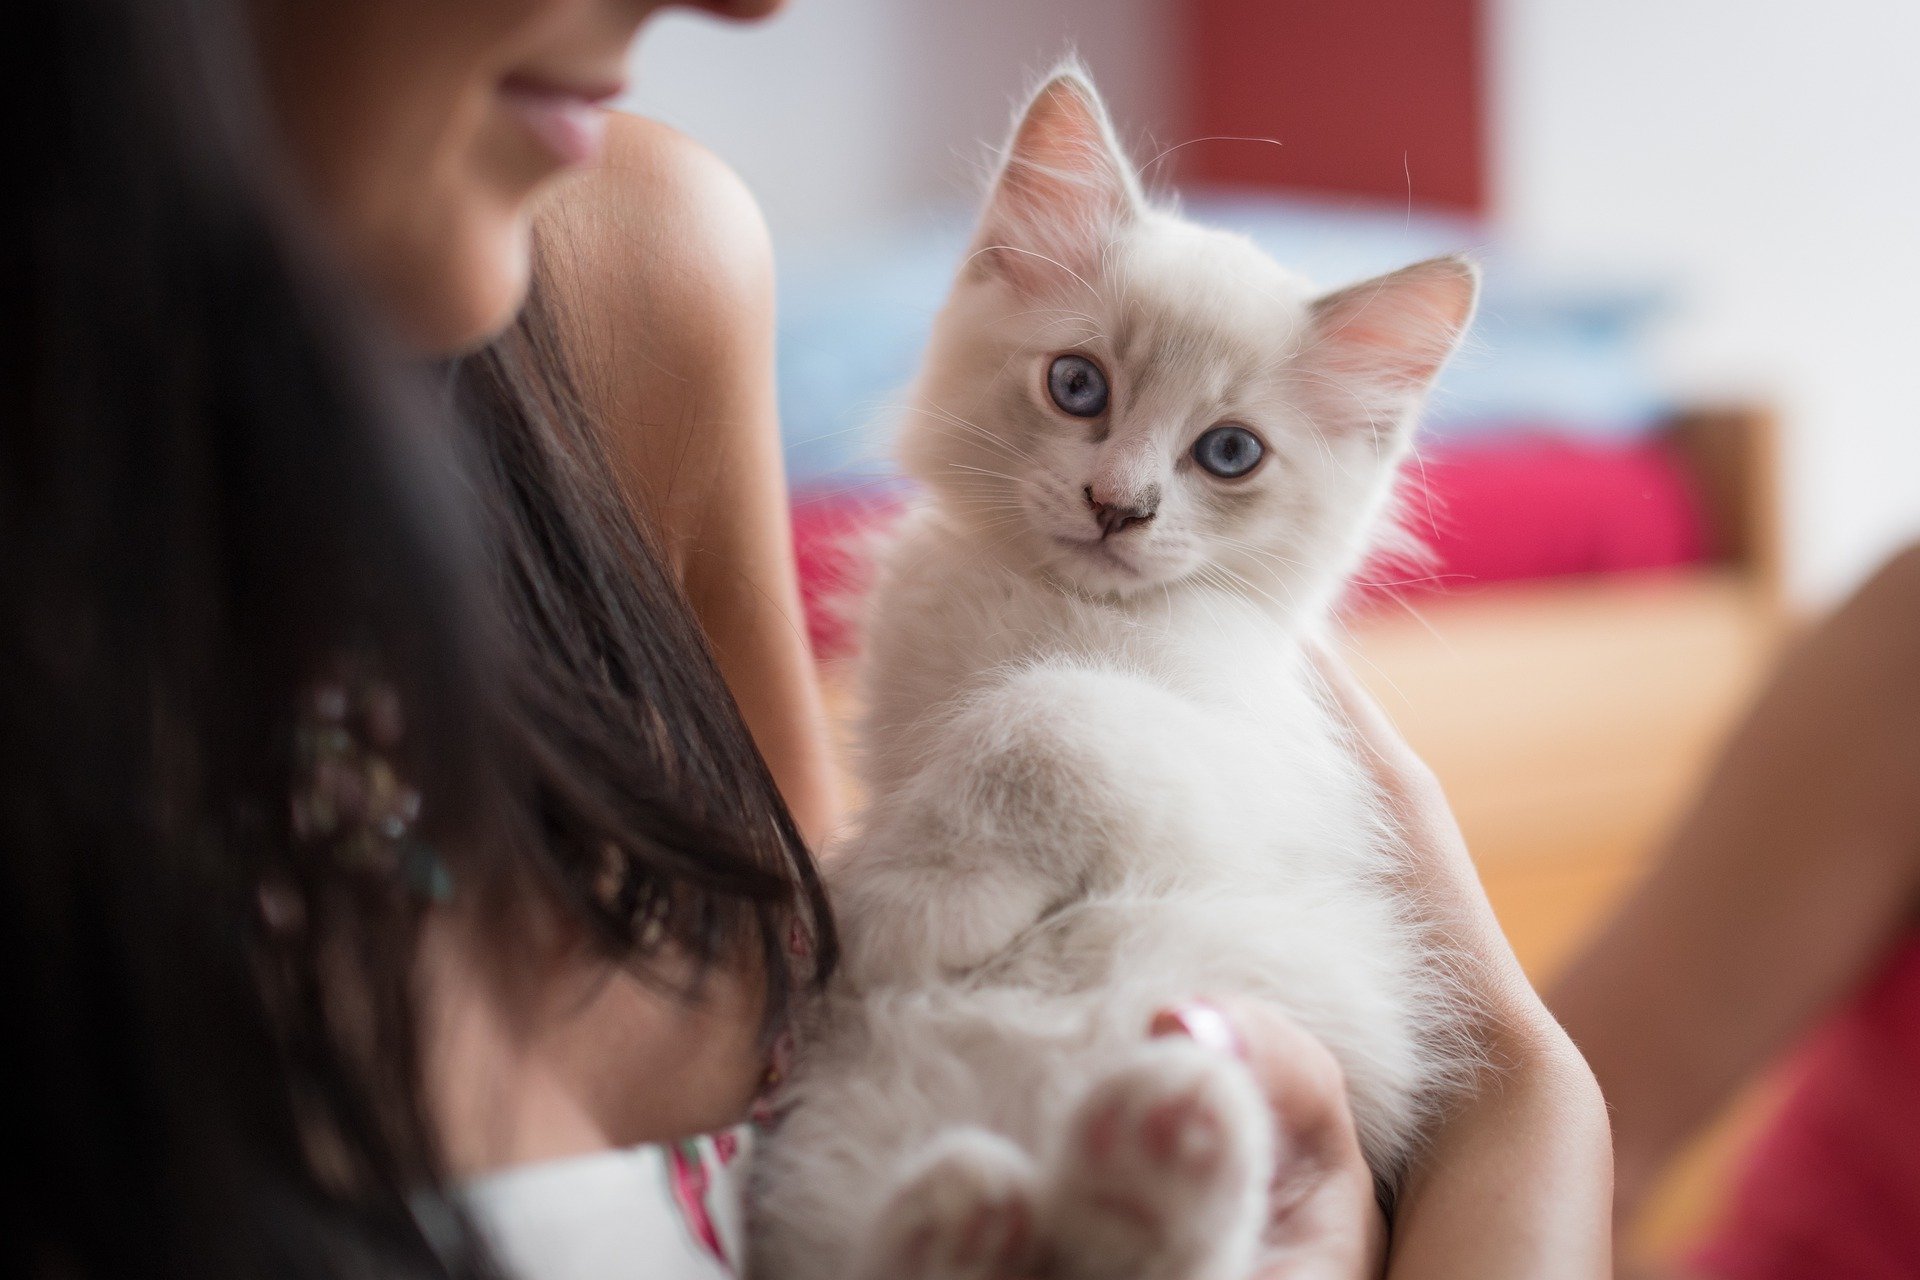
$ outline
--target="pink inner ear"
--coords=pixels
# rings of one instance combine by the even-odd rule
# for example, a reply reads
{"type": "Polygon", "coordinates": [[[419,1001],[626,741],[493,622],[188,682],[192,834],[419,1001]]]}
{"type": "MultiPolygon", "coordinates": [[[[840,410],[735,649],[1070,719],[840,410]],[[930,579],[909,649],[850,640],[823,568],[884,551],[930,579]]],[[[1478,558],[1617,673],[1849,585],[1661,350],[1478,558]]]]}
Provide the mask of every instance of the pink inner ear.
{"type": "Polygon", "coordinates": [[[1438,259],[1365,281],[1324,297],[1314,304],[1311,358],[1351,375],[1370,376],[1418,388],[1431,382],[1467,327],[1478,286],[1473,268],[1459,259],[1438,259]]]}
{"type": "Polygon", "coordinates": [[[983,218],[978,248],[994,268],[1021,287],[1038,287],[1062,277],[1085,276],[1094,268],[1114,229],[1133,213],[1137,199],[1134,179],[1115,142],[1104,111],[1090,86],[1076,76],[1059,76],[1040,91],[1020,123],[983,218]]]}

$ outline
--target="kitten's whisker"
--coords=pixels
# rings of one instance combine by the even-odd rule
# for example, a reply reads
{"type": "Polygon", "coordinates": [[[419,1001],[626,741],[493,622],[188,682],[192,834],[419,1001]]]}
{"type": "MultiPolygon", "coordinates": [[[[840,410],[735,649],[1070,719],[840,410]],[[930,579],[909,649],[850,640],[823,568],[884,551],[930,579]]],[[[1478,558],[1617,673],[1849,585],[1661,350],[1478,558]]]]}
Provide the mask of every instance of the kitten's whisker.
{"type": "Polygon", "coordinates": [[[962,463],[949,463],[949,470],[961,470],[981,476],[1006,480],[1017,485],[1023,483],[1023,478],[1012,474],[962,463]]]}
{"type": "MultiPolygon", "coordinates": [[[[1350,624],[1343,615],[1336,614],[1329,620],[1339,629],[1345,640],[1343,657],[1350,661],[1356,659],[1382,679],[1401,700],[1408,700],[1405,691],[1389,673],[1368,655],[1355,638],[1350,624]]],[[[1328,687],[1309,663],[1309,670],[1323,695],[1331,699],[1328,687]]]]}
{"type": "Polygon", "coordinates": [[[1279,140],[1272,137],[1227,135],[1210,135],[1191,138],[1164,148],[1139,169],[1143,174],[1159,165],[1166,157],[1176,151],[1195,144],[1213,142],[1241,142],[1258,143],[1280,147],[1285,145],[1279,140]]]}
{"type": "Polygon", "coordinates": [[[1022,507],[1014,503],[968,500],[954,504],[959,509],[975,515],[995,515],[1010,519],[1017,517],[1024,518],[1026,513],[1022,507]]]}
{"type": "Polygon", "coordinates": [[[1262,597],[1278,608],[1288,611],[1296,611],[1299,603],[1294,599],[1292,590],[1283,578],[1278,584],[1288,596],[1288,601],[1284,603],[1246,577],[1224,566],[1215,564],[1213,567],[1236,583],[1245,590],[1253,592],[1262,597]]]}
{"type": "Polygon", "coordinates": [[[939,422],[971,432],[980,439],[1011,454],[1020,460],[1038,464],[1029,452],[1005,438],[973,422],[940,407],[928,405],[902,405],[903,412],[920,414],[934,419],[939,422]]]}
{"type": "Polygon", "coordinates": [[[1295,570],[1304,570],[1307,566],[1267,547],[1218,535],[1215,540],[1222,546],[1249,554],[1260,560],[1267,561],[1295,570]]]}
{"type": "MultiPolygon", "coordinates": [[[[1321,384],[1350,399],[1367,426],[1370,437],[1377,447],[1382,435],[1380,419],[1373,405],[1364,398],[1351,382],[1306,370],[1296,370],[1290,376],[1290,380],[1321,384]]],[[[1317,420],[1309,418],[1309,423],[1329,460],[1337,461],[1326,441],[1325,431],[1317,420]]]]}
{"type": "Polygon", "coordinates": [[[1098,319],[1088,313],[1075,311],[1068,308],[1052,307],[1054,308],[1035,308],[1011,314],[1008,319],[1015,319],[1038,315],[1056,315],[1066,319],[1077,319],[1085,321],[1088,325],[1098,327],[1098,319]]]}
{"type": "MultiPolygon", "coordinates": [[[[1217,630],[1221,629],[1224,625],[1215,591],[1203,589],[1195,593],[1195,598],[1207,612],[1209,618],[1217,630]]],[[[1198,584],[1203,588],[1217,586],[1203,572],[1211,566],[1202,565],[1203,573],[1198,584]]],[[[1169,591],[1168,606],[1169,612],[1167,627],[1170,633],[1173,624],[1171,596],[1169,591]]]]}
{"type": "Polygon", "coordinates": [[[1009,515],[1022,514],[1019,505],[997,500],[990,495],[983,497],[976,494],[961,495],[961,500],[948,504],[951,509],[976,515],[999,514],[1009,515]]]}
{"type": "Polygon", "coordinates": [[[1005,244],[984,245],[970,254],[961,263],[962,271],[976,258],[989,252],[1012,252],[1039,259],[1057,267],[1071,277],[1090,293],[1098,298],[1099,292],[1082,277],[1064,264],[1049,256],[1036,251],[1005,244]]]}
{"type": "Polygon", "coordinates": [[[1057,317],[1046,326],[1043,332],[1050,333],[1055,329],[1075,320],[1082,322],[1089,338],[1098,336],[1100,331],[1099,321],[1090,315],[1061,308],[1037,308],[1026,311],[1014,313],[1007,318],[1011,320],[1040,315],[1053,315],[1057,317]]]}
{"type": "MultiPolygon", "coordinates": [[[[1024,354],[1021,350],[1017,349],[1012,352],[995,373],[991,381],[998,382],[1012,363],[1024,354]]],[[[1082,342],[1091,342],[1095,340],[1104,340],[1107,335],[1101,330],[1096,327],[1082,338],[1082,342]]]]}
{"type": "Polygon", "coordinates": [[[1390,596],[1391,601],[1406,612],[1408,616],[1416,621],[1434,639],[1439,641],[1444,651],[1453,656],[1457,656],[1457,650],[1448,637],[1437,628],[1430,619],[1409,600],[1400,596],[1390,596]]]}

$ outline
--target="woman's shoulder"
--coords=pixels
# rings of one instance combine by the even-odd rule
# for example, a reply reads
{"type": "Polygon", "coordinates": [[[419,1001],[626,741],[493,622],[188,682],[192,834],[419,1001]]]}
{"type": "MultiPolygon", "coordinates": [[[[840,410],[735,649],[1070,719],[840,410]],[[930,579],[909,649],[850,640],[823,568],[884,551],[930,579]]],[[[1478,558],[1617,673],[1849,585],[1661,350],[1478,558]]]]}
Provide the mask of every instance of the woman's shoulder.
{"type": "Polygon", "coordinates": [[[582,387],[619,467],[623,486],[663,535],[670,562],[684,578],[702,545],[737,566],[731,545],[747,527],[752,515],[737,493],[743,487],[778,490],[779,450],[774,387],[774,302],[772,253],[765,223],[745,183],[705,147],[658,122],[615,114],[602,162],[570,180],[539,213],[539,278],[582,376],[582,387]]]}
{"type": "Polygon", "coordinates": [[[772,250],[764,218],[748,187],[730,167],[700,143],[657,121],[613,112],[603,160],[563,185],[540,214],[544,265],[557,287],[585,296],[596,315],[658,346],[705,354],[772,320],[772,250]],[[622,313],[630,311],[635,326],[618,325],[622,313]]]}

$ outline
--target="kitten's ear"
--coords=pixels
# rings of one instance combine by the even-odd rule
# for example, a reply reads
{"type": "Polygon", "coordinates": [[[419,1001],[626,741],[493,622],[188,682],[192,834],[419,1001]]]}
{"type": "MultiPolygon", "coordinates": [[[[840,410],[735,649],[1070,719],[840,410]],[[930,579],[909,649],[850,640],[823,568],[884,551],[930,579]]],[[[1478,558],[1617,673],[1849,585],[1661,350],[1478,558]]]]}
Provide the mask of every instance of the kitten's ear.
{"type": "Polygon", "coordinates": [[[1307,342],[1300,359],[1330,379],[1371,414],[1409,410],[1424,393],[1464,335],[1472,317],[1479,286],[1479,268],[1469,260],[1457,256],[1431,259],[1323,296],[1312,304],[1307,342]]]}
{"type": "Polygon", "coordinates": [[[1139,213],[1141,197],[1136,178],[1114,135],[1108,115],[1094,87],[1076,65],[1058,70],[1032,98],[1016,127],[991,191],[975,243],[972,263],[1028,290],[1090,277],[1113,234],[1139,213]]]}

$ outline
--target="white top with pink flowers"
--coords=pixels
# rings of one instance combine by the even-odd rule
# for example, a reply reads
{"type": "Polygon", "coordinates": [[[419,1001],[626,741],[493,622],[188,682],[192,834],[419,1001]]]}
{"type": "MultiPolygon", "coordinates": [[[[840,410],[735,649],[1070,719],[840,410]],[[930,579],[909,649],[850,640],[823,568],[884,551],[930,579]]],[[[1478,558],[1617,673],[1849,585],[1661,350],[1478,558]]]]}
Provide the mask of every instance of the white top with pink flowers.
{"type": "Polygon", "coordinates": [[[732,1280],[739,1271],[741,1229],[739,1174],[744,1132],[523,1166],[487,1176],[466,1188],[465,1202],[509,1275],[528,1280],[732,1280]]]}

